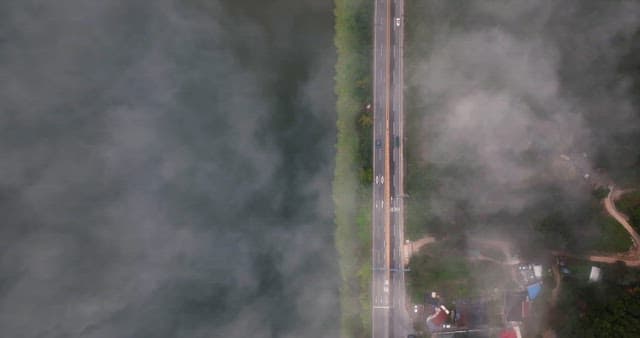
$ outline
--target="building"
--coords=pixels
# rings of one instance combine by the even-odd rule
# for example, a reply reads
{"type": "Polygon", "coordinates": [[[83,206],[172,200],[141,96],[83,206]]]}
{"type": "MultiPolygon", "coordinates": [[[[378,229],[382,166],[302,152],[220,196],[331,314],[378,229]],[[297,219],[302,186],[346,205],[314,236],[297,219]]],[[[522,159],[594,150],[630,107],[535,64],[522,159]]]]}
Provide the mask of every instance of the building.
{"type": "Polygon", "coordinates": [[[517,266],[517,281],[519,285],[524,286],[528,285],[540,279],[536,277],[534,265],[530,264],[521,264],[517,266]]]}
{"type": "Polygon", "coordinates": [[[527,291],[529,300],[534,300],[539,294],[542,288],[542,282],[537,282],[527,286],[527,291]]]}
{"type": "Polygon", "coordinates": [[[534,276],[539,280],[541,280],[543,275],[542,276],[542,272],[543,270],[542,265],[533,265],[534,276]]]}
{"type": "Polygon", "coordinates": [[[437,293],[436,292],[432,292],[430,293],[425,295],[425,303],[432,306],[436,307],[440,305],[440,299],[437,293]]]}
{"type": "Polygon", "coordinates": [[[479,300],[462,300],[456,301],[455,314],[453,318],[455,326],[459,328],[466,328],[473,329],[489,325],[489,319],[486,301],[477,299],[479,300]]]}
{"type": "Polygon", "coordinates": [[[600,281],[601,277],[601,270],[599,267],[593,266],[592,265],[589,277],[589,282],[596,282],[600,281]]]}
{"type": "Polygon", "coordinates": [[[434,332],[441,330],[446,326],[449,320],[449,316],[444,310],[437,306],[434,313],[427,318],[426,323],[429,331],[434,332]]]}

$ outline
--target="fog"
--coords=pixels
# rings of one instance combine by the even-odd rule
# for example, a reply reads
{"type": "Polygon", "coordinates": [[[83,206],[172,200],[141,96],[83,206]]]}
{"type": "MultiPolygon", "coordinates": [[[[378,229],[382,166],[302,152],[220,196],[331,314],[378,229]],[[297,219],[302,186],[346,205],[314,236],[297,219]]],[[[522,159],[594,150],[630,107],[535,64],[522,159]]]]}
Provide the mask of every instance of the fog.
{"type": "MultiPolygon", "coordinates": [[[[640,62],[640,3],[627,1],[422,1],[409,4],[407,55],[407,104],[409,116],[418,116],[410,144],[415,148],[412,155],[422,161],[427,191],[412,197],[411,203],[425,208],[423,230],[440,238],[453,239],[444,244],[452,252],[466,251],[469,266],[474,265],[470,276],[471,294],[492,294],[500,288],[513,289],[508,284],[517,273],[504,266],[504,275],[471,261],[496,259],[480,258],[478,239],[499,240],[488,243],[526,262],[552,266],[551,250],[563,250],[576,254],[600,249],[603,240],[618,241],[611,233],[603,235],[606,216],[591,190],[596,186],[638,187],[640,157],[640,62]]],[[[571,323],[559,322],[555,312],[537,307],[523,325],[529,333],[571,323]]],[[[426,252],[439,263],[438,247],[426,252]]],[[[549,307],[550,301],[546,298],[536,304],[549,307]]],[[[545,288],[556,284],[545,281],[545,288]]]]}
{"type": "Polygon", "coordinates": [[[640,153],[640,117],[637,106],[637,53],[640,6],[634,2],[538,1],[450,1],[446,2],[426,1],[419,9],[423,15],[418,24],[417,45],[412,52],[409,87],[416,92],[418,113],[422,115],[422,159],[440,168],[457,168],[457,173],[439,177],[438,189],[426,203],[437,216],[445,220],[452,220],[460,202],[464,200],[465,210],[476,223],[481,215],[520,215],[520,220],[504,220],[513,232],[528,235],[528,226],[532,221],[526,210],[544,205],[548,209],[551,189],[560,195],[553,201],[562,204],[589,198],[590,183],[581,178],[586,173],[593,174],[597,168],[619,185],[624,185],[640,153]],[[572,171],[561,158],[563,154],[588,159],[582,169],[572,171]]]}
{"type": "Polygon", "coordinates": [[[0,230],[0,337],[328,337],[337,335],[338,281],[332,235],[332,212],[329,183],[332,174],[335,115],[331,81],[334,61],[331,2],[282,0],[276,1],[90,1],[68,0],[49,2],[11,0],[0,3],[0,208],[3,220],[0,230]]]}

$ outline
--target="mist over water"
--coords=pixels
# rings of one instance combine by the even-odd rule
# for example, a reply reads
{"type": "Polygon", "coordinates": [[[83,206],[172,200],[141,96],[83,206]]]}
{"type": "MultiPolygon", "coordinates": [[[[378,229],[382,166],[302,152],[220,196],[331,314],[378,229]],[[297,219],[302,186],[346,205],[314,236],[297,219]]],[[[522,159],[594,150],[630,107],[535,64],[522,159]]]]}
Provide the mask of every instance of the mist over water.
{"type": "Polygon", "coordinates": [[[54,2],[3,1],[0,6],[0,215],[0,337],[329,337],[337,335],[338,315],[337,289],[339,277],[335,260],[330,185],[332,173],[335,116],[332,78],[334,65],[332,3],[319,1],[95,1],[66,0],[54,2]]]}

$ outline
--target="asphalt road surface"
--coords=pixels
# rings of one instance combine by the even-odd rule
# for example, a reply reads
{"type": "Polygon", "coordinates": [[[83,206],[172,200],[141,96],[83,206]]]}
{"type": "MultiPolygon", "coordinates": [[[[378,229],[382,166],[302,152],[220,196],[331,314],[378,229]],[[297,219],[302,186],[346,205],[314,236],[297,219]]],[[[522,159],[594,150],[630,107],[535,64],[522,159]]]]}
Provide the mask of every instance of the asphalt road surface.
{"type": "Polygon", "coordinates": [[[373,184],[372,247],[372,334],[373,338],[384,337],[406,337],[411,330],[405,302],[404,264],[402,250],[404,238],[403,174],[404,170],[403,157],[403,88],[402,49],[404,21],[404,0],[376,0],[374,15],[374,100],[373,105],[374,111],[373,170],[374,180],[373,184]]]}
{"type": "Polygon", "coordinates": [[[376,0],[374,12],[374,60],[373,65],[374,79],[373,88],[374,92],[373,107],[374,126],[373,137],[373,174],[374,178],[373,187],[372,248],[372,338],[389,337],[391,300],[390,296],[388,235],[386,217],[389,206],[386,195],[389,182],[388,179],[387,158],[388,136],[387,132],[388,124],[388,112],[389,98],[387,89],[389,76],[387,65],[388,60],[387,47],[389,37],[390,5],[386,0],[376,0]]]}

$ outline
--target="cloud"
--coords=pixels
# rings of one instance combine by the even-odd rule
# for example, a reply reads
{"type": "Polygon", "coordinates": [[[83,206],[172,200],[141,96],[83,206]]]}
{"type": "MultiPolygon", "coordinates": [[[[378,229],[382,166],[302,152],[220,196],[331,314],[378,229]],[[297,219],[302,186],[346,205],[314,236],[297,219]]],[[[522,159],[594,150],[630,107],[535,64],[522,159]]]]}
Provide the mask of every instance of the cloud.
{"type": "MultiPolygon", "coordinates": [[[[568,180],[555,163],[560,154],[590,154],[611,153],[616,146],[614,139],[622,134],[638,133],[638,116],[628,86],[630,78],[618,71],[621,58],[629,50],[624,44],[613,41],[629,41],[640,23],[640,8],[630,3],[593,5],[575,2],[546,1],[534,4],[514,2],[490,1],[457,6],[453,4],[428,6],[432,16],[441,18],[427,24],[432,34],[418,49],[423,52],[410,78],[410,85],[418,89],[424,116],[424,133],[431,136],[423,152],[424,159],[442,167],[466,167],[465,174],[443,177],[440,188],[429,201],[442,218],[450,218],[455,211],[454,205],[461,200],[468,201],[468,211],[476,215],[488,215],[500,212],[518,213],[548,197],[542,191],[542,187],[555,186],[576,198],[579,184],[568,180]]],[[[611,172],[625,166],[620,162],[613,162],[611,172]]],[[[634,146],[636,155],[640,150],[634,146]]]]}
{"type": "Polygon", "coordinates": [[[89,2],[68,0],[49,5],[19,0],[1,4],[0,37],[0,98],[3,102],[0,127],[0,209],[5,220],[0,230],[0,336],[17,337],[134,337],[289,336],[324,337],[337,335],[337,269],[334,257],[329,189],[334,138],[331,85],[333,56],[325,50],[331,46],[331,7],[285,0],[272,4],[206,2],[138,1],[89,2]],[[307,41],[306,32],[320,33],[313,44],[297,45],[289,41],[307,41]],[[291,15],[282,20],[279,10],[293,4],[291,15]],[[295,72],[287,72],[292,59],[296,64],[295,72]]]}

